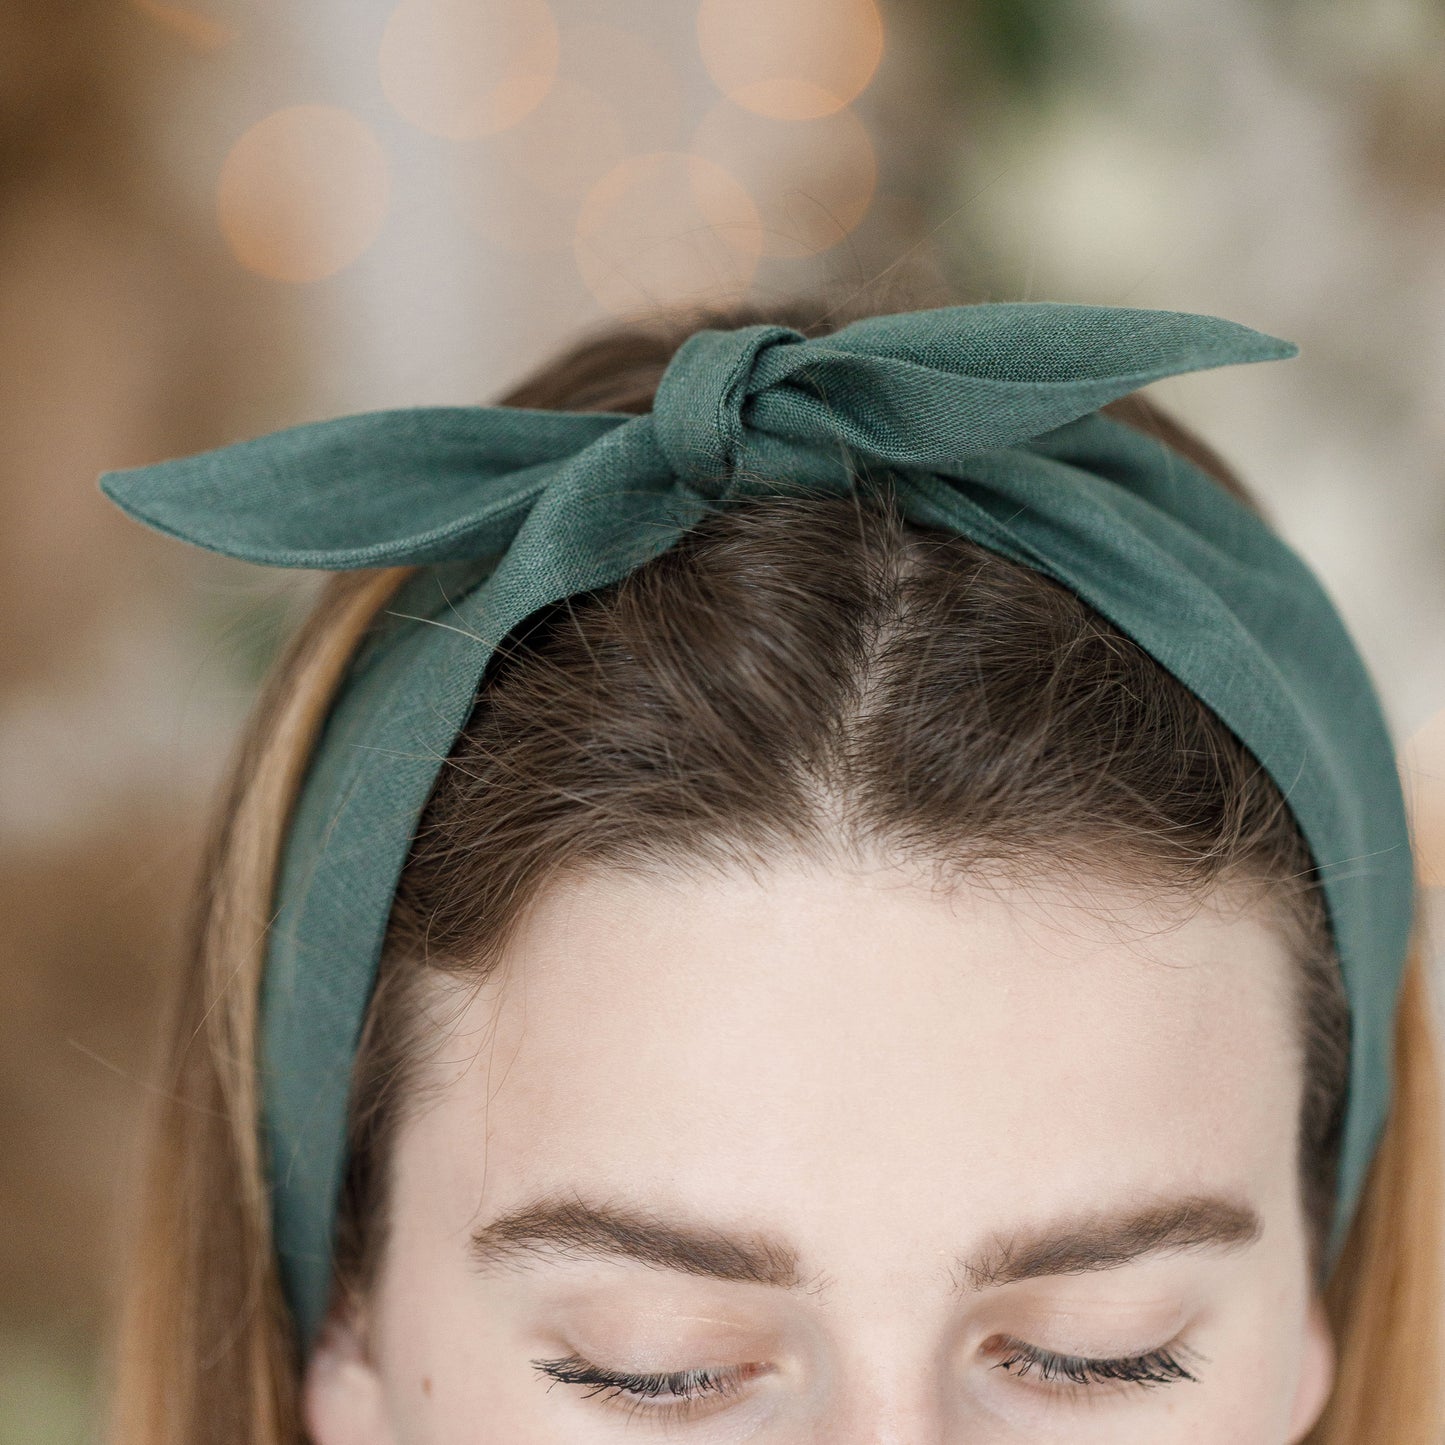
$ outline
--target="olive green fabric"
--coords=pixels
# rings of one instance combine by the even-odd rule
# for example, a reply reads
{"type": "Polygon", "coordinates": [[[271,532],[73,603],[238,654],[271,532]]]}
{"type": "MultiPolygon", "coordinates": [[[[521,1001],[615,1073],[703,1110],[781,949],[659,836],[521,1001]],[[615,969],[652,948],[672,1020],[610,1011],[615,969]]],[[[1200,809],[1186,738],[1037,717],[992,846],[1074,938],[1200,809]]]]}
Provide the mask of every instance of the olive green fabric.
{"type": "Polygon", "coordinates": [[[1294,345],[1213,316],[1137,309],[1015,301],[870,318],[814,340],[777,325],[695,333],[665,370],[651,415],[581,414],[485,407],[399,409],[314,423],[186,459],[105,475],[102,489],[139,521],[202,547],[263,564],[321,569],[419,565],[359,655],[329,716],[289,830],[268,942],[259,1063],[279,1265],[303,1345],[313,1340],[327,1303],[334,1213],[344,1169],[349,1076],[400,871],[429,792],[472,707],[493,647],[543,605],[609,583],[670,546],[710,508],[782,483],[841,495],[884,474],[911,521],[956,532],[1060,581],[1131,637],[1227,722],[1280,786],[1313,850],[1353,1010],[1350,1091],[1330,1259],[1341,1247],[1389,1107],[1392,1022],[1413,910],[1413,864],[1394,750],[1368,673],[1330,599],[1300,557],[1212,479],[1161,444],[1099,413],[1101,405],[1170,374],[1295,355],[1294,345]]]}

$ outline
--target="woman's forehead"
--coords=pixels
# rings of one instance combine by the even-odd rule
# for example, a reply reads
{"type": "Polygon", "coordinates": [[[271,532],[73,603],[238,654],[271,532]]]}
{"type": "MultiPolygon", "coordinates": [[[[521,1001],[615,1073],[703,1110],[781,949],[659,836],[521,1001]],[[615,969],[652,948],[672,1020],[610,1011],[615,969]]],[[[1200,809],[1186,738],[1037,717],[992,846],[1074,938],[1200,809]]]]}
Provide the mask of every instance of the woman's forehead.
{"type": "Polygon", "coordinates": [[[921,1218],[962,1210],[999,1217],[1169,1190],[1214,1189],[1257,1197],[1291,1186],[1299,1082],[1288,961],[1275,930],[1257,916],[1201,908],[1182,918],[1177,905],[1113,890],[926,889],[895,869],[862,874],[804,867],[680,880],[599,874],[560,883],[531,910],[496,981],[473,1000],[450,1048],[439,1099],[400,1140],[399,1168],[420,1183],[443,1156],[455,1187],[475,1200],[549,1187],[644,1193],[653,1184],[675,1197],[771,1210],[782,1200],[818,1211],[865,1196],[921,1218]]]}

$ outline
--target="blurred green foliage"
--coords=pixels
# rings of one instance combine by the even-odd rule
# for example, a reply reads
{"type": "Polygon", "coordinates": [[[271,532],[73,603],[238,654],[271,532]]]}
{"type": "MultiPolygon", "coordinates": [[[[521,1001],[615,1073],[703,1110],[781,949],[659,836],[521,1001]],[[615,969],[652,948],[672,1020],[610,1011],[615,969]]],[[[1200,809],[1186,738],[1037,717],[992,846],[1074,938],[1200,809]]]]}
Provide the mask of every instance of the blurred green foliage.
{"type": "Polygon", "coordinates": [[[1080,59],[1079,45],[1086,44],[1091,28],[1084,23],[1087,7],[1076,0],[973,0],[977,44],[991,58],[993,67],[1007,88],[1025,97],[1040,92],[1058,77],[1066,61],[1071,69],[1080,59]]]}
{"type": "Polygon", "coordinates": [[[1108,49],[1101,41],[1109,25],[1101,6],[1088,0],[922,0],[927,17],[961,86],[981,72],[992,77],[1002,98],[1025,102],[1039,98],[1061,82],[1075,82],[1105,58],[1108,49]]]}

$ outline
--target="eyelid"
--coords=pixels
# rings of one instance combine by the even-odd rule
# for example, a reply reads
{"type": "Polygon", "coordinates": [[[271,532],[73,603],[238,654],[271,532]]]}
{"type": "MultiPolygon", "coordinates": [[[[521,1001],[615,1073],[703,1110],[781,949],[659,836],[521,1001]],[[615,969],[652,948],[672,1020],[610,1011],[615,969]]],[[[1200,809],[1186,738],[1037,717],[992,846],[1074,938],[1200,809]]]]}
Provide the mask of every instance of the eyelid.
{"type": "Polygon", "coordinates": [[[1010,1309],[980,1321],[979,1340],[1008,1339],[1067,1356],[1104,1359],[1130,1358],[1171,1346],[1196,1331],[1211,1314],[1206,1302],[1190,1297],[1140,1298],[1127,1292],[1115,1298],[1081,1300],[1045,1298],[1015,1301],[1010,1309]],[[1094,1348],[1072,1349],[1068,1346],[1084,1343],[1094,1348]]]}
{"type": "Polygon", "coordinates": [[[530,1361],[538,1371],[558,1382],[591,1387],[583,1398],[590,1398],[603,1391],[611,1391],[611,1399],[625,1399],[632,1409],[659,1419],[676,1419],[710,1403],[737,1394],[748,1380],[766,1371],[753,1363],[734,1366],[703,1366],[682,1370],[649,1372],[615,1369],[598,1365],[575,1353],[562,1358],[530,1361]],[[650,1405],[648,1399],[664,1399],[664,1404],[650,1405]]]}
{"type": "Polygon", "coordinates": [[[1023,1379],[1032,1370],[1037,1370],[1041,1381],[1066,1380],[1068,1385],[1053,1386],[1061,1391],[1084,1389],[1107,1385],[1120,1386],[1136,1385],[1145,1389],[1183,1382],[1197,1383],[1199,1378],[1187,1369],[1182,1361],[1205,1362],[1205,1358],[1177,1337],[1151,1350],[1128,1355],[1092,1356],[1052,1351],[1008,1335],[995,1336],[993,1352],[1005,1356],[991,1368],[1003,1368],[1007,1373],[1023,1379]],[[1017,1371],[1009,1369],[1010,1364],[1022,1364],[1017,1371]]]}

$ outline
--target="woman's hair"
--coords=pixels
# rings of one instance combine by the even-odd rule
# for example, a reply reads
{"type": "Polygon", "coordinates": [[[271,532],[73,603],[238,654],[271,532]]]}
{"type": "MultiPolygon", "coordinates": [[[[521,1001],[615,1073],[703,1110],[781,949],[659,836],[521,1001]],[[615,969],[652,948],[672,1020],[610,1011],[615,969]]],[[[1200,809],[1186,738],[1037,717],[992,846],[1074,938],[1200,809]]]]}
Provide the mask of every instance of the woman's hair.
{"type": "MultiPolygon", "coordinates": [[[[525,909],[563,871],[887,856],[953,879],[1070,873],[1198,900],[1232,891],[1268,909],[1291,947],[1304,1084],[1298,1130],[1301,1202],[1318,1271],[1334,1197],[1348,1065],[1348,1010],[1309,853],[1278,788],[1222,721],[1147,654],[1064,587],[969,540],[903,521],[883,488],[842,499],[784,490],[712,513],[670,550],[610,586],[546,608],[500,647],[421,820],[399,888],[353,1076],[348,1168],[337,1229],[337,1297],[365,1296],[386,1237],[388,1157],[434,1023],[424,1001],[445,974],[477,981],[493,968],[525,909]]],[[[115,1445],[293,1445],[302,1440],[299,1351],[280,1292],[258,1127],[256,1008],[277,859],[310,752],[349,662],[409,570],[335,575],[269,677],[240,747],[207,852],[149,1161],[143,1225],[118,1336],[115,1445]]],[[[1407,970],[1398,1016],[1393,1108],[1359,1213],[1325,1296],[1340,1350],[1337,1386],[1311,1445],[1439,1445],[1445,1360],[1439,1327],[1442,1240],[1441,1123],[1430,1008],[1418,946],[1407,970]]],[[[583,342],[505,398],[514,406],[645,412],[672,352],[696,327],[780,320],[814,336],[831,328],[821,309],[681,316],[613,330],[583,342]]],[[[1241,485],[1213,450],[1138,393],[1103,410],[1171,446],[1252,506],[1241,485]]]]}

